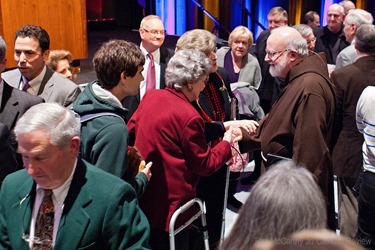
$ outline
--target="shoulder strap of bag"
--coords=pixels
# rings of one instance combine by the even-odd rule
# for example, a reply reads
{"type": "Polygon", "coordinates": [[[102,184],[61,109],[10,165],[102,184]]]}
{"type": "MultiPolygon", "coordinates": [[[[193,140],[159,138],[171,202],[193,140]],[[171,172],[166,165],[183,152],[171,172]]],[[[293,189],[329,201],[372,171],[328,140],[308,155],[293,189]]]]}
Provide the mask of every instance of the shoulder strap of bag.
{"type": "Polygon", "coordinates": [[[89,121],[98,117],[107,116],[112,116],[120,118],[124,123],[125,123],[124,119],[120,116],[114,113],[108,112],[102,112],[98,113],[88,114],[80,117],[80,122],[83,123],[89,121]]]}

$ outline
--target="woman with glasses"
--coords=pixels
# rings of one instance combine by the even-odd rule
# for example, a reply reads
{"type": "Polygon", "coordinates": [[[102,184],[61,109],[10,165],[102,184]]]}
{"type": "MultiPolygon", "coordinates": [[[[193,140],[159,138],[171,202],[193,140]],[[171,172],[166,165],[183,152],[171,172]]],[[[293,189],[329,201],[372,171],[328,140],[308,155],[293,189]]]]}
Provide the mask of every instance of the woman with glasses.
{"type": "Polygon", "coordinates": [[[306,41],[307,43],[307,47],[309,51],[310,56],[311,55],[314,53],[316,38],[311,27],[305,24],[297,24],[299,25],[294,25],[293,28],[295,28],[302,36],[306,41]]]}
{"type": "MultiPolygon", "coordinates": [[[[169,249],[169,242],[168,238],[169,226],[172,215],[177,209],[196,196],[196,186],[200,176],[207,176],[213,173],[223,166],[231,157],[232,128],[223,135],[223,140],[214,147],[210,147],[205,139],[204,130],[205,125],[204,121],[194,106],[201,92],[205,88],[208,75],[212,66],[211,62],[204,53],[193,50],[183,50],[177,52],[170,60],[166,70],[166,89],[160,90],[151,90],[147,92],[136,111],[128,123],[128,127],[130,135],[130,144],[136,146],[146,161],[153,161],[152,177],[145,192],[139,200],[141,208],[148,218],[151,228],[150,245],[152,249],[169,249]]],[[[176,249],[188,249],[189,231],[183,231],[175,236],[176,249]]],[[[182,218],[189,218],[193,215],[188,211],[182,218]]],[[[176,228],[181,225],[179,219],[176,224],[176,228]]]]}

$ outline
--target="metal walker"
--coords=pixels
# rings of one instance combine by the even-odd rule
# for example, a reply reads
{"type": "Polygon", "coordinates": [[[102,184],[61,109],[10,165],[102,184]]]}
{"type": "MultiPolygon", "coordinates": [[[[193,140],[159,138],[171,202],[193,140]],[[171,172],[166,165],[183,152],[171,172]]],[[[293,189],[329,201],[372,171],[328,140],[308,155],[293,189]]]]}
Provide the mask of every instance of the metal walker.
{"type": "Polygon", "coordinates": [[[192,223],[199,217],[201,217],[201,221],[203,230],[203,235],[204,245],[206,250],[209,250],[209,245],[207,228],[207,224],[204,210],[202,201],[198,198],[194,198],[179,208],[173,213],[169,226],[169,234],[170,250],[175,250],[175,235],[182,231],[184,229],[192,223]],[[182,225],[178,228],[175,231],[175,223],[177,219],[178,216],[186,211],[196,203],[199,205],[199,210],[195,215],[182,225]]]}

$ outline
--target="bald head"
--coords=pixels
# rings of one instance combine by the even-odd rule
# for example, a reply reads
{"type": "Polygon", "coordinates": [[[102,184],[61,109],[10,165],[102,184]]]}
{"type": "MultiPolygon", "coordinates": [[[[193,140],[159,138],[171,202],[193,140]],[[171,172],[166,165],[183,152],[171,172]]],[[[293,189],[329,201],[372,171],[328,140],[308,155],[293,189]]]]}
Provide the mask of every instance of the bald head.
{"type": "Polygon", "coordinates": [[[267,41],[267,55],[265,59],[270,65],[270,74],[275,77],[285,78],[289,71],[293,67],[304,58],[308,56],[308,52],[306,40],[302,36],[297,30],[288,26],[284,26],[273,29],[267,41]]]}
{"type": "Polygon", "coordinates": [[[306,42],[302,35],[295,29],[291,27],[287,26],[282,26],[271,31],[271,36],[267,39],[276,41],[286,47],[284,48],[287,49],[294,49],[292,50],[296,49],[287,47],[290,46],[293,41],[304,41],[306,45],[306,42]]]}
{"type": "Polygon", "coordinates": [[[329,6],[327,13],[327,27],[331,32],[335,34],[341,31],[342,25],[344,18],[344,9],[341,5],[337,4],[331,4],[333,5],[329,6]]]}
{"type": "Polygon", "coordinates": [[[280,36],[280,40],[285,40],[289,37],[291,37],[294,39],[298,38],[302,38],[302,35],[295,29],[288,26],[284,26],[277,28],[271,31],[271,35],[276,36],[280,36]]]}
{"type": "Polygon", "coordinates": [[[341,5],[344,9],[345,15],[347,15],[349,11],[349,10],[353,9],[357,9],[356,8],[355,4],[352,1],[346,0],[342,1],[338,4],[341,5]]]}

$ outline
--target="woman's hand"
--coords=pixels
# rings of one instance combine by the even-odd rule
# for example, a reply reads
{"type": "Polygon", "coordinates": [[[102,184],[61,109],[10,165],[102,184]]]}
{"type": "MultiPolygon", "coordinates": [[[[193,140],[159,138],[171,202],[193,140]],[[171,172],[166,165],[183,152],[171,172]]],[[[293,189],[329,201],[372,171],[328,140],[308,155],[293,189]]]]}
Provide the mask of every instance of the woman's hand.
{"type": "Polygon", "coordinates": [[[242,140],[243,138],[242,130],[239,128],[232,128],[232,134],[234,137],[233,142],[237,142],[242,140]]]}
{"type": "Polygon", "coordinates": [[[243,139],[243,137],[241,129],[237,127],[232,127],[231,125],[227,131],[226,131],[224,135],[223,140],[230,142],[228,143],[237,142],[243,139]]]}
{"type": "Polygon", "coordinates": [[[228,130],[224,133],[223,139],[224,141],[228,141],[231,144],[232,143],[234,138],[234,134],[232,134],[233,129],[231,125],[228,130]]]}

